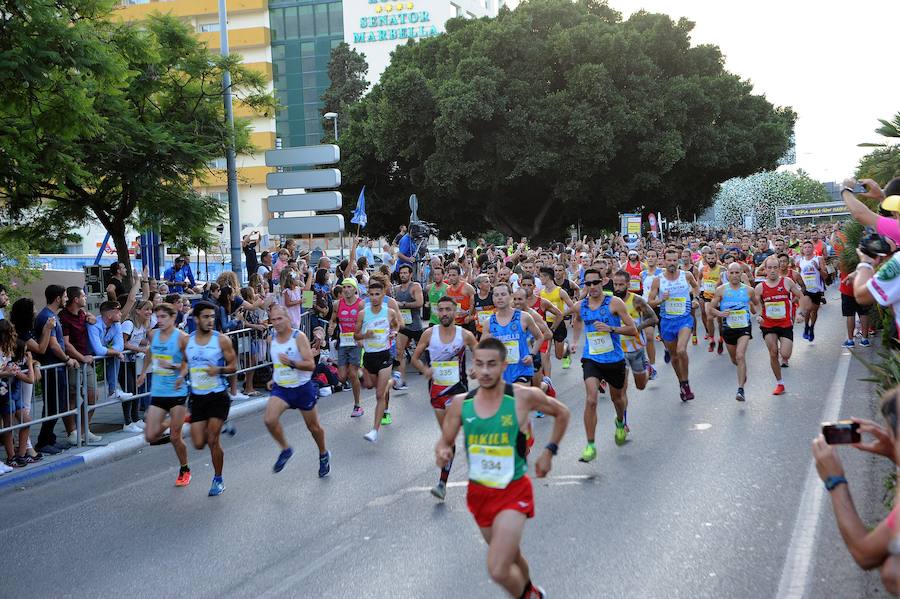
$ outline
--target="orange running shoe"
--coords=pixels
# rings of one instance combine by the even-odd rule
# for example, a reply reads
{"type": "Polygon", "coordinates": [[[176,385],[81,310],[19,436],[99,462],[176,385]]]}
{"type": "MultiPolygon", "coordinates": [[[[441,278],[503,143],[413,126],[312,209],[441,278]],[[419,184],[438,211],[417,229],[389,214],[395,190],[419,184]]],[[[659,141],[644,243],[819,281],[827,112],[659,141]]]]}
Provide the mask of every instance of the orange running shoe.
{"type": "Polygon", "coordinates": [[[782,384],[777,384],[772,394],[778,396],[776,395],[781,395],[785,393],[785,386],[782,384]]]}
{"type": "Polygon", "coordinates": [[[191,479],[191,474],[190,470],[185,472],[180,472],[176,480],[175,486],[180,487],[189,486],[191,479]]]}

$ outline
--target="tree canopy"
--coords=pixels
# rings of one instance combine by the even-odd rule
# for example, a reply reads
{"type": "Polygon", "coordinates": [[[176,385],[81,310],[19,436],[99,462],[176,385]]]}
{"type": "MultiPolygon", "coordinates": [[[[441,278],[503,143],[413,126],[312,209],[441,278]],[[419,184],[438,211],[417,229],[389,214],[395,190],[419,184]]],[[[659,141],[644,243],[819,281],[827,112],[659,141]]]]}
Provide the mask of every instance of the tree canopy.
{"type": "Polygon", "coordinates": [[[864,143],[859,145],[863,147],[872,147],[877,148],[861,159],[856,172],[857,178],[871,178],[883,186],[891,179],[900,175],[900,134],[900,113],[897,113],[891,121],[879,119],[881,126],[874,132],[889,139],[891,143],[864,143]]]}
{"type": "Polygon", "coordinates": [[[342,42],[332,49],[328,67],[328,73],[330,84],[321,97],[323,104],[322,108],[324,137],[322,143],[334,143],[333,125],[323,116],[329,112],[335,112],[339,114],[338,125],[338,136],[346,129],[349,122],[349,107],[360,100],[368,86],[366,75],[368,71],[368,65],[364,55],[351,48],[346,42],[342,42]]]}
{"type": "Polygon", "coordinates": [[[723,226],[743,226],[744,216],[753,215],[755,226],[770,227],[775,225],[774,208],[778,206],[823,202],[828,202],[832,199],[822,183],[811,178],[800,169],[796,174],[788,171],[767,171],[754,174],[748,177],[730,179],[722,184],[714,198],[713,206],[717,225],[723,226]]]}
{"type": "Polygon", "coordinates": [[[341,139],[345,197],[354,197],[365,183],[371,232],[383,234],[408,218],[407,199],[410,193],[418,194],[420,218],[438,221],[445,233],[473,234],[493,227],[508,234],[545,238],[561,234],[566,226],[580,220],[584,226],[615,226],[618,213],[642,207],[672,213],[677,205],[683,213],[699,212],[709,204],[719,182],[773,167],[787,149],[796,114],[788,108],[774,108],[764,97],[753,94],[751,84],[724,70],[722,56],[717,46],[690,46],[691,22],[639,11],[625,21],[602,0],[526,0],[514,12],[504,9],[496,19],[450,19],[446,34],[398,47],[380,81],[351,111],[351,123],[341,139]]]}

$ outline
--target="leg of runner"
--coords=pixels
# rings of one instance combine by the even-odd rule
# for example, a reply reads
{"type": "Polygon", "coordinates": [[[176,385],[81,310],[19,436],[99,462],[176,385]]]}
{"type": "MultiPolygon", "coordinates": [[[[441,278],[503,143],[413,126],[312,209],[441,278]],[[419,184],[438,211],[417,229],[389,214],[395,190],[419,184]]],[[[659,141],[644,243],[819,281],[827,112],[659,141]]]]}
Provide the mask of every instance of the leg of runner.
{"type": "Polygon", "coordinates": [[[351,417],[358,417],[364,415],[364,410],[360,405],[361,385],[359,375],[359,365],[352,363],[345,366],[341,377],[342,381],[346,381],[349,376],[349,379],[353,395],[354,408],[351,413],[351,417]]]}
{"type": "Polygon", "coordinates": [[[376,389],[376,405],[373,429],[363,437],[372,443],[377,442],[379,432],[389,396],[389,388],[392,382],[392,377],[391,373],[392,369],[391,364],[387,363],[379,372],[375,379],[376,389]]]}
{"type": "Polygon", "coordinates": [[[744,388],[747,379],[746,352],[747,347],[750,337],[745,335],[738,338],[735,344],[727,344],[727,349],[732,362],[736,367],[737,372],[738,388],[735,397],[736,401],[746,401],[744,388]]]}
{"type": "Polygon", "coordinates": [[[764,336],[764,341],[768,349],[771,369],[776,379],[776,386],[773,395],[782,395],[785,391],[780,362],[779,349],[779,338],[777,334],[773,333],[769,333],[764,336]]]}
{"type": "Polygon", "coordinates": [[[646,338],[647,346],[646,344],[647,364],[647,372],[649,380],[655,380],[657,373],[655,368],[656,358],[654,334],[654,329],[650,328],[646,334],[646,338]]]}
{"type": "Polygon", "coordinates": [[[306,426],[317,446],[319,453],[319,469],[318,474],[319,478],[327,477],[330,473],[330,453],[326,448],[324,428],[321,425],[318,416],[317,409],[314,405],[310,410],[300,410],[306,426]]]}
{"type": "Polygon", "coordinates": [[[779,339],[779,354],[781,358],[781,368],[789,368],[789,360],[792,354],[793,344],[793,340],[783,337],[779,339]]]}
{"type": "MultiPolygon", "coordinates": [[[[610,396],[616,412],[615,431],[614,439],[616,444],[620,446],[625,443],[627,433],[625,421],[628,400],[627,399],[626,388],[627,382],[617,389],[611,384],[609,384],[610,396]]],[[[627,376],[623,379],[627,381],[627,376]]]]}
{"type": "Polygon", "coordinates": [[[489,546],[487,560],[488,571],[491,578],[514,598],[543,597],[543,591],[532,586],[527,562],[521,553],[520,544],[526,520],[526,514],[511,510],[505,510],[496,515],[491,528],[481,528],[482,535],[489,546]]]}
{"type": "Polygon", "coordinates": [[[279,446],[281,451],[273,467],[273,472],[277,473],[282,471],[284,467],[293,454],[293,450],[287,441],[280,420],[281,415],[291,407],[280,397],[270,396],[266,408],[264,418],[264,422],[270,434],[279,446]]]}
{"type": "Polygon", "coordinates": [[[679,381],[680,389],[680,393],[682,401],[688,401],[694,399],[694,395],[690,389],[689,382],[689,364],[687,350],[688,343],[692,336],[692,330],[686,327],[679,330],[676,341],[666,343],[666,346],[672,357],[672,365],[679,381]]]}
{"type": "Polygon", "coordinates": [[[587,463],[595,459],[597,455],[595,444],[595,437],[597,422],[597,411],[599,388],[600,382],[597,378],[591,377],[584,380],[586,395],[583,419],[584,423],[587,441],[587,445],[581,456],[580,461],[587,463]]]}
{"type": "Polygon", "coordinates": [[[400,377],[400,384],[395,386],[395,390],[402,390],[408,388],[406,381],[407,358],[406,351],[409,346],[410,338],[400,332],[397,337],[397,344],[396,348],[397,356],[397,360],[399,364],[398,369],[400,377]]]}
{"type": "MultiPolygon", "coordinates": [[[[455,444],[452,448],[453,455],[447,465],[441,468],[439,482],[431,490],[432,495],[442,501],[445,499],[446,493],[446,486],[455,456],[455,444]]],[[[443,422],[446,410],[435,408],[434,413],[441,431],[443,428],[443,422]]]]}

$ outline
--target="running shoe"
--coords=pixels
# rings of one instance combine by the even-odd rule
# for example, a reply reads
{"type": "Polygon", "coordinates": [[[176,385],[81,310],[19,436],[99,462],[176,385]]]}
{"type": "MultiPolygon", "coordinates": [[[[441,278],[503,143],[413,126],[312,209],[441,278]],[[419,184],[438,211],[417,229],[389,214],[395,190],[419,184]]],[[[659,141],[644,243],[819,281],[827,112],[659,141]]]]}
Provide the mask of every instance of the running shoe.
{"type": "Polygon", "coordinates": [[[541,411],[537,410],[539,411],[535,411],[535,418],[544,418],[545,416],[545,414],[541,411]]]}
{"type": "Polygon", "coordinates": [[[236,427],[230,421],[226,421],[223,426],[221,431],[223,434],[227,434],[231,437],[234,437],[236,433],[236,427]]]}
{"type": "Polygon", "coordinates": [[[597,456],[597,452],[596,448],[592,445],[587,445],[580,456],[579,461],[586,463],[593,461],[597,456]]]}
{"type": "Polygon", "coordinates": [[[780,364],[781,368],[789,368],[789,364],[787,360],[785,360],[780,364]]]}
{"type": "Polygon", "coordinates": [[[783,395],[785,392],[785,386],[782,384],[777,384],[775,388],[772,393],[774,395],[783,395]]]}
{"type": "Polygon", "coordinates": [[[290,447],[281,451],[273,467],[273,472],[278,473],[282,471],[288,461],[293,455],[293,451],[291,447],[290,447]]]}
{"type": "Polygon", "coordinates": [[[220,477],[213,477],[211,486],[209,491],[208,496],[212,497],[221,495],[225,490],[224,480],[220,477]]]}
{"type": "Polygon", "coordinates": [[[735,397],[736,401],[743,402],[746,400],[744,389],[740,388],[737,391],[737,392],[735,397]]]}
{"type": "Polygon", "coordinates": [[[318,474],[319,478],[323,478],[327,477],[330,473],[330,451],[326,451],[325,455],[320,455],[319,462],[319,467],[318,474]]]}
{"type": "Polygon", "coordinates": [[[717,348],[717,352],[720,356],[723,353],[724,349],[724,338],[720,337],[718,341],[717,348]]]}
{"type": "Polygon", "coordinates": [[[668,349],[664,350],[664,362],[668,365],[671,361],[671,356],[668,350],[666,350],[668,349]]]}
{"type": "Polygon", "coordinates": [[[809,332],[808,339],[808,340],[811,344],[814,343],[815,334],[814,333],[814,329],[811,328],[809,332]]]}
{"type": "Polygon", "coordinates": [[[708,334],[704,336],[704,341],[714,341],[714,337],[708,334]]]}
{"type": "Polygon", "coordinates": [[[810,335],[809,328],[807,325],[804,329],[803,338],[804,340],[808,340],[810,339],[810,335]]]}
{"type": "Polygon", "coordinates": [[[692,338],[691,342],[694,346],[698,345],[698,338],[696,335],[692,335],[692,338]]]}
{"type": "Polygon", "coordinates": [[[660,335],[658,333],[655,337],[656,342],[657,341],[661,341],[662,340],[660,335]]]}
{"type": "Polygon", "coordinates": [[[715,349],[716,344],[714,340],[709,342],[708,351],[710,353],[712,353],[715,349]]]}
{"type": "Polygon", "coordinates": [[[181,487],[188,486],[191,481],[191,473],[189,470],[184,472],[180,472],[176,480],[175,487],[181,487]]]}
{"type": "Polygon", "coordinates": [[[851,339],[847,339],[844,343],[843,341],[842,347],[847,348],[854,348],[855,346],[855,341],[851,339]]]}
{"type": "Polygon", "coordinates": [[[399,384],[398,382],[397,384],[396,380],[393,386],[393,390],[399,391],[408,389],[408,384],[404,381],[400,380],[399,384]]]}
{"type": "Polygon", "coordinates": [[[385,411],[381,420],[381,424],[384,425],[388,425],[392,424],[392,418],[390,412],[385,411]]]}
{"type": "Polygon", "coordinates": [[[556,391],[553,385],[552,379],[548,376],[543,376],[542,381],[548,386],[546,393],[549,396],[554,398],[558,397],[556,391]]]}
{"type": "Polygon", "coordinates": [[[862,347],[870,347],[871,343],[868,338],[862,338],[860,341],[859,345],[862,347]]]}
{"type": "Polygon", "coordinates": [[[370,432],[364,435],[364,438],[368,441],[372,443],[376,443],[378,439],[378,431],[374,429],[373,428],[370,432]]]}
{"type": "Polygon", "coordinates": [[[625,444],[626,440],[627,432],[624,423],[620,423],[617,419],[615,422],[615,434],[614,438],[617,446],[621,446],[625,444]]]}
{"type": "Polygon", "coordinates": [[[352,388],[352,386],[348,379],[342,382],[342,387],[344,391],[353,389],[352,388]]]}
{"type": "Polygon", "coordinates": [[[571,366],[571,356],[569,355],[565,355],[567,356],[564,356],[561,362],[562,364],[562,368],[565,369],[569,369],[571,366]]]}
{"type": "Polygon", "coordinates": [[[649,380],[654,380],[658,377],[658,372],[653,366],[648,364],[648,368],[649,380]]]}
{"type": "Polygon", "coordinates": [[[542,587],[532,584],[532,586],[534,593],[538,599],[547,599],[547,593],[542,587]]]}
{"type": "Polygon", "coordinates": [[[446,491],[446,485],[443,481],[439,481],[430,491],[433,496],[441,501],[445,501],[446,491]]]}
{"type": "Polygon", "coordinates": [[[360,406],[354,406],[354,407],[351,413],[351,418],[355,418],[360,417],[364,415],[364,409],[360,406]]]}
{"type": "Polygon", "coordinates": [[[600,394],[601,393],[606,393],[606,382],[605,380],[601,380],[598,385],[600,394]]]}
{"type": "Polygon", "coordinates": [[[695,399],[695,396],[691,389],[689,385],[685,385],[686,399],[686,401],[689,401],[695,399]]]}
{"type": "Polygon", "coordinates": [[[400,373],[396,371],[392,371],[393,387],[394,390],[399,390],[402,383],[402,381],[400,373]]]}

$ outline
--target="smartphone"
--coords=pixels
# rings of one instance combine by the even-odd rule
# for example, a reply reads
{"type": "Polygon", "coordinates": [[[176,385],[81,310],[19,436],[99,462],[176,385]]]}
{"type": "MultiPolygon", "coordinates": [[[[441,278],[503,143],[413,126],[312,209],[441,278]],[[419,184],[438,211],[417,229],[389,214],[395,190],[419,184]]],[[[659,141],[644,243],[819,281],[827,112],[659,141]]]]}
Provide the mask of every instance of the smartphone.
{"type": "Polygon", "coordinates": [[[859,424],[848,420],[843,420],[836,422],[822,424],[822,433],[825,439],[826,443],[831,445],[838,444],[847,444],[858,443],[862,440],[859,431],[859,424]]]}
{"type": "Polygon", "coordinates": [[[861,194],[867,192],[867,188],[862,184],[861,183],[857,183],[851,191],[855,194],[861,194]]]}

